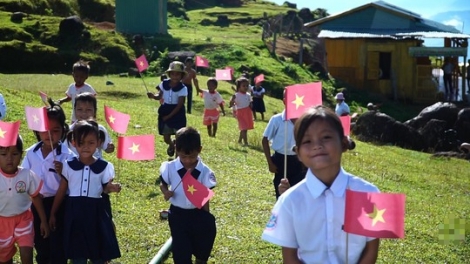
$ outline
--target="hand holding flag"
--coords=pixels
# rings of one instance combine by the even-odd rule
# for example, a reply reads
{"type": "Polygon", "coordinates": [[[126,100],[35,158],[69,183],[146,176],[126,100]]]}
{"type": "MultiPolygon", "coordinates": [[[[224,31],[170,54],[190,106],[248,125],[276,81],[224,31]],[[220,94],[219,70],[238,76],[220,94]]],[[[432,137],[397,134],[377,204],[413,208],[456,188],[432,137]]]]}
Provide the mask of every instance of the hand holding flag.
{"type": "Polygon", "coordinates": [[[188,200],[195,206],[200,209],[213,197],[214,193],[212,190],[205,186],[194,178],[191,174],[191,170],[188,170],[183,177],[182,181],[184,192],[188,200]]]}
{"type": "Polygon", "coordinates": [[[28,127],[30,129],[35,131],[44,132],[49,130],[49,121],[47,115],[47,111],[45,107],[37,108],[26,106],[25,108],[28,127]]]}
{"type": "Polygon", "coordinates": [[[20,121],[17,121],[13,123],[5,122],[0,121],[0,147],[4,147],[15,146],[17,141],[18,135],[19,133],[20,121]]]}
{"type": "Polygon", "coordinates": [[[125,134],[127,130],[129,121],[130,119],[130,115],[122,113],[111,108],[105,105],[104,107],[105,117],[106,120],[109,126],[116,132],[121,134],[125,134]]]}
{"type": "Polygon", "coordinates": [[[286,119],[294,119],[300,117],[304,113],[306,109],[313,106],[322,104],[322,82],[314,82],[316,83],[300,84],[294,85],[286,87],[285,99],[286,109],[286,119]]]}
{"type": "Polygon", "coordinates": [[[117,158],[120,159],[131,160],[135,161],[144,160],[153,160],[155,157],[155,148],[154,144],[155,136],[153,135],[142,135],[140,136],[133,136],[121,137],[123,136],[118,137],[118,143],[117,158]]]}

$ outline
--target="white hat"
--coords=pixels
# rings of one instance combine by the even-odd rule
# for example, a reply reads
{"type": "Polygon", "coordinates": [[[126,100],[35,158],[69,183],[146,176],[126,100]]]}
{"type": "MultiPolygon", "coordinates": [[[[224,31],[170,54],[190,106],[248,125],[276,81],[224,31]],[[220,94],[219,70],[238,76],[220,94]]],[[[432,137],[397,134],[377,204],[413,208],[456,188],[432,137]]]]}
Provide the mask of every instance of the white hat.
{"type": "Polygon", "coordinates": [[[343,93],[337,93],[335,97],[336,100],[345,100],[343,93]]]}
{"type": "Polygon", "coordinates": [[[367,105],[367,107],[374,107],[373,103],[369,102],[367,105]]]}

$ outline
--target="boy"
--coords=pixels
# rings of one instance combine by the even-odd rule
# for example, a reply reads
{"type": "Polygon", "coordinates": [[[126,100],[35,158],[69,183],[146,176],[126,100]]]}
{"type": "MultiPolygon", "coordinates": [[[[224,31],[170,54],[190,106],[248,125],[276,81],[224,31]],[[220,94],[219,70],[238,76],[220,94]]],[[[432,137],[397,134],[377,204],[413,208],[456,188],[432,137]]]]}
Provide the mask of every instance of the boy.
{"type": "Polygon", "coordinates": [[[193,84],[192,86],[192,82],[198,91],[199,90],[199,86],[196,74],[196,71],[192,68],[194,62],[192,57],[187,57],[185,61],[185,70],[187,73],[186,77],[183,80],[184,85],[188,88],[187,105],[187,113],[191,115],[192,102],[193,84]]]}
{"type": "Polygon", "coordinates": [[[74,79],[74,83],[71,84],[65,93],[66,93],[66,97],[58,100],[58,104],[63,104],[61,103],[72,101],[72,123],[76,121],[75,112],[74,114],[75,97],[80,94],[87,92],[91,93],[94,96],[96,96],[96,91],[92,87],[92,86],[85,82],[89,75],[90,66],[84,61],[80,60],[73,65],[73,70],[72,75],[74,79]]]}
{"type": "Polygon", "coordinates": [[[209,188],[214,188],[216,184],[216,180],[214,174],[211,169],[204,164],[199,156],[202,150],[200,133],[194,128],[190,127],[185,127],[177,130],[175,144],[177,157],[174,161],[164,162],[160,168],[160,189],[164,195],[165,200],[169,200],[171,204],[169,211],[168,219],[172,238],[172,251],[173,259],[175,264],[183,264],[192,263],[192,255],[195,254],[197,264],[207,263],[215,241],[216,233],[215,217],[209,211],[209,201],[201,209],[197,209],[186,197],[181,181],[186,172],[190,170],[193,177],[204,185],[209,188]]]}
{"type": "MultiPolygon", "coordinates": [[[[286,120],[286,114],[284,109],[283,112],[272,116],[263,134],[262,143],[265,156],[271,173],[274,173],[274,177],[273,181],[276,197],[277,200],[280,195],[278,188],[279,185],[284,176],[284,160],[286,154],[287,156],[287,179],[293,186],[304,178],[305,174],[303,166],[298,159],[296,154],[293,149],[295,142],[293,133],[295,120],[286,120]],[[271,157],[269,142],[271,141],[271,147],[275,152],[271,157]],[[287,122],[287,131],[286,126],[285,122],[287,122]],[[287,137],[287,141],[286,143],[285,137],[287,137]]],[[[285,106],[285,90],[284,92],[283,102],[285,106]]]]}

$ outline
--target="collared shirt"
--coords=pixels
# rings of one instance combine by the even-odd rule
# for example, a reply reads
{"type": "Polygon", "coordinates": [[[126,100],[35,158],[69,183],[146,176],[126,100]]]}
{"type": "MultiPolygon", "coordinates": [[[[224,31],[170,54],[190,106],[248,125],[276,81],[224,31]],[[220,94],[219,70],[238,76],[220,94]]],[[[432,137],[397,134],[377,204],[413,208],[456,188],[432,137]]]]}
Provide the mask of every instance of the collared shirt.
{"type": "MultiPolygon", "coordinates": [[[[105,136],[105,138],[102,144],[98,147],[93,155],[94,157],[99,158],[103,158],[103,150],[107,149],[108,145],[113,142],[112,141],[112,140],[108,133],[106,128],[103,126],[99,124],[98,125],[99,130],[103,132],[105,136]]],[[[66,144],[71,151],[75,156],[79,156],[78,152],[76,149],[72,144],[72,143],[67,141],[66,144]]],[[[70,131],[73,131],[74,127],[76,123],[75,123],[70,126],[70,131]]]]}
{"type": "MultiPolygon", "coordinates": [[[[167,162],[163,162],[160,168],[160,174],[161,178],[167,185],[171,186],[171,190],[175,193],[169,200],[172,205],[185,209],[192,209],[196,208],[186,197],[181,180],[186,172],[186,170],[178,157],[175,160],[167,162]]],[[[212,189],[216,186],[216,181],[214,173],[208,166],[204,164],[200,158],[198,158],[198,162],[195,168],[191,173],[194,178],[205,186],[212,189]]]]}
{"type": "Polygon", "coordinates": [[[343,101],[343,102],[339,103],[341,104],[336,104],[336,106],[335,111],[338,116],[341,116],[346,113],[350,113],[350,109],[348,105],[343,101]]]}
{"type": "Polygon", "coordinates": [[[202,96],[204,100],[204,108],[209,110],[213,109],[217,109],[221,103],[225,102],[224,101],[220,94],[216,91],[213,93],[211,93],[207,90],[202,90],[202,96]]]}
{"type": "Polygon", "coordinates": [[[250,106],[250,104],[252,101],[251,95],[248,93],[244,93],[238,92],[235,94],[235,98],[234,103],[236,105],[237,109],[242,109],[250,106]]]}
{"type": "Polygon", "coordinates": [[[18,215],[30,209],[31,205],[31,197],[34,197],[38,195],[43,183],[39,177],[37,177],[33,171],[19,167],[17,172],[14,174],[7,174],[0,170],[0,216],[7,217],[18,215]]]}
{"type": "Polygon", "coordinates": [[[260,86],[258,90],[256,86],[251,86],[251,89],[250,89],[253,95],[254,96],[258,96],[258,97],[264,94],[265,94],[266,91],[265,88],[261,87],[260,86]]]}
{"type": "Polygon", "coordinates": [[[7,108],[6,103],[2,94],[0,94],[0,120],[4,119],[6,115],[7,108]]]}
{"type": "Polygon", "coordinates": [[[67,148],[67,144],[63,143],[59,143],[58,147],[51,152],[44,158],[41,151],[41,148],[44,143],[42,142],[38,142],[26,150],[26,154],[22,162],[21,167],[32,170],[44,183],[40,191],[40,192],[44,197],[48,197],[55,196],[60,184],[60,176],[56,173],[54,163],[55,160],[64,163],[68,159],[74,156],[71,150],[67,148]]]}
{"type": "MultiPolygon", "coordinates": [[[[298,256],[305,263],[345,263],[346,234],[342,229],[344,222],[345,200],[345,192],[347,188],[357,191],[370,192],[378,192],[378,188],[366,181],[350,174],[341,169],[333,184],[328,189],[309,169],[305,179],[282,194],[274,207],[269,221],[262,235],[262,239],[282,247],[298,249],[298,256]]],[[[348,259],[350,263],[357,263],[367,242],[375,239],[349,233],[348,242],[349,240],[348,259]]]]}
{"type": "Polygon", "coordinates": [[[271,143],[271,148],[275,151],[281,154],[292,155],[297,154],[292,150],[295,145],[294,130],[294,124],[291,120],[286,120],[286,115],[285,110],[283,112],[272,116],[267,125],[263,134],[263,137],[266,137],[271,143]],[[287,132],[287,146],[285,146],[285,136],[287,132]]]}
{"type": "Polygon", "coordinates": [[[183,88],[180,90],[175,92],[172,89],[166,90],[163,88],[163,82],[159,84],[160,91],[162,92],[162,97],[164,105],[165,104],[174,104],[174,105],[178,104],[178,101],[179,97],[187,97],[188,95],[188,89],[187,87],[183,85],[183,88]]]}
{"type": "Polygon", "coordinates": [[[76,197],[83,196],[93,198],[100,198],[103,191],[103,185],[109,183],[114,177],[114,168],[113,164],[101,159],[97,159],[92,165],[86,165],[80,162],[77,157],[73,157],[65,162],[63,166],[63,176],[68,182],[69,197],[76,197]]]}
{"type": "Polygon", "coordinates": [[[72,99],[72,122],[76,121],[75,113],[74,111],[75,99],[77,95],[87,92],[91,93],[94,96],[96,96],[96,92],[92,87],[92,86],[87,83],[84,83],[84,85],[80,87],[76,87],[75,84],[76,83],[71,83],[66,92],[66,96],[72,99]]]}

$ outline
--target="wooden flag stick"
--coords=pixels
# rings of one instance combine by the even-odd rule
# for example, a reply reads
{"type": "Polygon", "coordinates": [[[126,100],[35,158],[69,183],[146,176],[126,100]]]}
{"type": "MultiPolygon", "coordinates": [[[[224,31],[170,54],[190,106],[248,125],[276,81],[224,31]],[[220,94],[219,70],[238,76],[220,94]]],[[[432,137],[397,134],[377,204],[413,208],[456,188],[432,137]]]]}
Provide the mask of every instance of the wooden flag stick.
{"type": "Polygon", "coordinates": [[[147,92],[148,94],[149,92],[149,91],[145,82],[141,73],[139,72],[140,79],[141,79],[147,92]]]}
{"type": "Polygon", "coordinates": [[[51,147],[51,151],[53,155],[54,160],[56,160],[56,156],[54,150],[52,141],[52,137],[49,129],[48,131],[49,139],[51,140],[49,140],[51,147]]]}
{"type": "Polygon", "coordinates": [[[287,177],[287,128],[288,130],[287,122],[289,122],[289,120],[284,120],[284,131],[285,129],[284,138],[284,175],[284,179],[288,178],[287,177]]]}
{"type": "MultiPolygon", "coordinates": [[[[348,247],[349,233],[346,232],[346,243],[345,252],[346,250],[345,255],[346,253],[345,260],[345,264],[348,264],[348,247]]],[[[344,233],[344,230],[343,231],[344,233]]]]}

